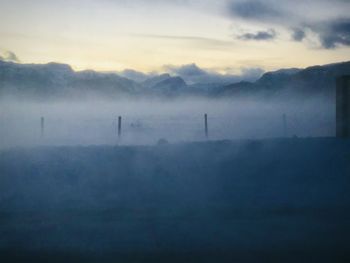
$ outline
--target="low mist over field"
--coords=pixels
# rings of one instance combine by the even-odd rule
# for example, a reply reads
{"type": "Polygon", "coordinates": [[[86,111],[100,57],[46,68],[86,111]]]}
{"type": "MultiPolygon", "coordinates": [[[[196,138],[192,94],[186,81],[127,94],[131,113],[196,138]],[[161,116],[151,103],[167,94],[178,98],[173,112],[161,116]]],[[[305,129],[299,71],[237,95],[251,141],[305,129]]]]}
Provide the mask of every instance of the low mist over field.
{"type": "Polygon", "coordinates": [[[144,76],[140,79],[135,78],[136,72],[129,73],[133,79],[119,76],[127,73],[75,72],[67,65],[54,64],[34,65],[26,65],[10,62],[0,62],[1,73],[0,100],[0,132],[1,138],[0,147],[46,145],[116,145],[155,144],[161,140],[172,143],[205,140],[204,123],[204,114],[208,114],[209,140],[274,138],[285,137],[326,137],[335,135],[335,90],[336,78],[344,74],[350,73],[350,62],[311,67],[304,69],[284,69],[265,73],[255,80],[232,82],[224,75],[209,73],[191,65],[192,80],[205,74],[219,82],[205,82],[188,84],[181,76],[166,74],[144,76]],[[122,133],[120,139],[117,135],[117,119],[122,116],[122,133]],[[41,129],[41,117],[44,122],[41,129]]]}
{"type": "Polygon", "coordinates": [[[171,100],[151,99],[131,99],[109,100],[103,99],[79,101],[61,101],[41,102],[10,100],[2,100],[0,106],[0,123],[1,147],[37,145],[90,145],[107,144],[111,145],[120,144],[154,144],[163,138],[170,142],[200,141],[205,140],[204,125],[204,114],[208,113],[209,139],[213,140],[234,139],[249,139],[300,136],[298,137],[333,136],[335,127],[335,104],[331,100],[320,97],[304,100],[289,98],[274,100],[265,100],[257,98],[241,99],[227,98],[215,99],[191,97],[171,100]],[[122,116],[122,135],[120,140],[117,135],[117,116],[122,116]],[[44,135],[41,136],[40,118],[44,116],[44,135]],[[283,119],[283,114],[286,114],[286,128],[283,119]]]}
{"type": "Polygon", "coordinates": [[[81,263],[207,263],[346,263],[350,262],[350,139],[350,0],[83,0],[65,1],[43,0],[0,0],[0,263],[81,263]]]}

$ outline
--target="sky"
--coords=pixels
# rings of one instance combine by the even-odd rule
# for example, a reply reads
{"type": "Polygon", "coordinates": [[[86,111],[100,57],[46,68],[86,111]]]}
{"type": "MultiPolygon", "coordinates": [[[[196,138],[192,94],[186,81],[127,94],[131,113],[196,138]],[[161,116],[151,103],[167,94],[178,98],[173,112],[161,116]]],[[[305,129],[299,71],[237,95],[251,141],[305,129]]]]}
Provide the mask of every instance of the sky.
{"type": "Polygon", "coordinates": [[[195,70],[203,69],[214,74],[241,74],[293,67],[302,67],[350,60],[350,0],[179,0],[73,0],[69,1],[39,0],[0,0],[0,59],[24,63],[39,63],[56,62],[69,64],[76,70],[92,69],[100,71],[121,71],[128,69],[145,72],[176,72],[184,69],[188,75],[195,70]]]}

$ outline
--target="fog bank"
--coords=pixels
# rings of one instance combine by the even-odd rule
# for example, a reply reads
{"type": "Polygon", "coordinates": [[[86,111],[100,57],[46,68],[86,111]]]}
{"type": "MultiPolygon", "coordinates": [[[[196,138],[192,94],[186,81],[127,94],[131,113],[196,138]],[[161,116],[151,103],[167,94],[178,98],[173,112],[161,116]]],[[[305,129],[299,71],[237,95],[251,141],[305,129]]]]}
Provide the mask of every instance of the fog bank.
{"type": "Polygon", "coordinates": [[[322,97],[315,97],[309,99],[301,100],[290,98],[280,98],[272,100],[254,99],[216,99],[193,98],[181,98],[163,101],[159,99],[123,99],[117,100],[99,99],[79,101],[58,101],[42,102],[8,99],[2,99],[0,103],[0,147],[44,145],[133,145],[154,144],[163,138],[169,142],[194,141],[205,140],[204,125],[204,113],[208,114],[209,140],[236,139],[253,139],[297,136],[302,137],[314,137],[333,136],[335,123],[335,106],[333,100],[322,97]],[[122,136],[118,139],[117,132],[117,116],[122,116],[122,136]],[[41,137],[40,118],[44,116],[44,135],[41,137]],[[285,124],[283,120],[283,114],[287,115],[285,124]]]}

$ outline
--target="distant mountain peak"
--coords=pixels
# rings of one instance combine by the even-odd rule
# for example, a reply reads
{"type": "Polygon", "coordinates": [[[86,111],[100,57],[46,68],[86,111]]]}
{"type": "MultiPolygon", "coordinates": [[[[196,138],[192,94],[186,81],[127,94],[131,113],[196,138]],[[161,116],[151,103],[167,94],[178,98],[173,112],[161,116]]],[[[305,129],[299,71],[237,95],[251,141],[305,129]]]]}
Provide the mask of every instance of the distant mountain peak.
{"type": "Polygon", "coordinates": [[[158,83],[157,85],[166,85],[164,84],[171,85],[175,85],[173,86],[177,85],[179,87],[186,86],[186,84],[184,80],[180,77],[178,76],[174,76],[176,77],[170,77],[158,83]]]}
{"type": "Polygon", "coordinates": [[[149,88],[151,88],[161,82],[170,78],[171,78],[170,74],[166,73],[159,75],[148,78],[148,79],[141,83],[144,87],[149,88]]]}
{"type": "Polygon", "coordinates": [[[69,65],[57,63],[39,64],[22,64],[0,60],[0,95],[5,94],[46,98],[47,97],[54,98],[76,96],[80,97],[88,94],[119,97],[119,95],[136,96],[150,95],[157,96],[197,95],[208,96],[231,96],[242,95],[247,96],[256,95],[273,96],[277,94],[287,92],[304,96],[309,95],[334,95],[336,77],[343,75],[350,75],[350,61],[310,67],[303,69],[294,68],[282,69],[265,73],[257,82],[236,82],[229,85],[220,83],[195,85],[188,85],[182,77],[171,75],[167,73],[151,77],[143,82],[139,83],[114,73],[107,73],[88,70],[75,72],[69,65]]]}

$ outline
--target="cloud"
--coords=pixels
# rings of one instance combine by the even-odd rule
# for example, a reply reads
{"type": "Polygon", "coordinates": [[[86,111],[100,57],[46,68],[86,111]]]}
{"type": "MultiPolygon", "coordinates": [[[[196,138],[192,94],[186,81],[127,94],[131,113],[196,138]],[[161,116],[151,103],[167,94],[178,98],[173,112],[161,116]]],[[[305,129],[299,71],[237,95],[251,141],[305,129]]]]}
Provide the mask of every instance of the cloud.
{"type": "MultiPolygon", "coordinates": [[[[338,0],[310,0],[306,1],[298,0],[293,1],[281,0],[251,0],[245,1],[229,0],[227,8],[230,17],[234,19],[238,18],[261,27],[262,25],[274,28],[284,29],[291,32],[291,40],[300,42],[306,39],[313,39],[314,34],[319,40],[319,46],[326,49],[333,49],[342,46],[350,46],[350,14],[348,11],[350,7],[350,1],[338,0]]],[[[261,31],[261,32],[244,34],[238,37],[244,40],[269,40],[276,36],[267,32],[261,31]]]]}
{"type": "Polygon", "coordinates": [[[264,31],[259,31],[255,33],[246,33],[242,35],[238,36],[238,39],[245,40],[254,40],[258,41],[267,40],[271,40],[275,38],[276,37],[276,33],[275,30],[271,29],[270,30],[264,31]]]}
{"type": "Polygon", "coordinates": [[[138,82],[142,82],[149,78],[152,78],[163,73],[167,73],[172,76],[178,76],[182,78],[187,84],[193,84],[200,83],[204,84],[209,83],[213,83],[224,84],[233,83],[241,81],[254,81],[261,77],[265,70],[257,67],[247,68],[240,68],[237,74],[237,69],[225,68],[224,71],[228,73],[222,74],[214,70],[203,69],[198,66],[194,63],[191,64],[188,64],[179,66],[169,65],[165,65],[161,71],[155,72],[145,73],[130,69],[126,69],[122,71],[118,72],[119,75],[138,82]]]}
{"type": "Polygon", "coordinates": [[[299,42],[303,40],[306,36],[306,34],[304,30],[300,28],[295,28],[293,29],[292,38],[293,40],[299,42]]]}
{"type": "Polygon", "coordinates": [[[208,73],[200,68],[195,64],[194,63],[192,64],[184,65],[179,67],[173,66],[166,66],[168,70],[172,73],[174,73],[183,77],[190,77],[207,76],[208,74],[208,73]]]}
{"type": "Polygon", "coordinates": [[[247,80],[254,81],[261,77],[265,72],[263,69],[256,67],[252,67],[254,68],[241,68],[241,74],[242,80],[247,80]]]}
{"type": "Polygon", "coordinates": [[[148,78],[154,76],[154,74],[150,73],[151,74],[146,74],[142,72],[137,71],[132,69],[126,69],[118,73],[119,75],[126,78],[133,80],[137,82],[141,82],[146,80],[148,78]]]}
{"type": "Polygon", "coordinates": [[[16,63],[20,62],[20,61],[14,52],[10,51],[4,51],[6,52],[1,52],[0,55],[0,60],[10,62],[18,62],[16,63]]]}
{"type": "Polygon", "coordinates": [[[169,35],[162,35],[142,34],[133,34],[130,36],[145,38],[152,38],[162,40],[166,40],[185,41],[191,43],[198,48],[200,46],[201,48],[212,49],[221,49],[232,48],[234,45],[233,41],[230,41],[219,39],[207,37],[193,36],[169,35]]]}
{"type": "Polygon", "coordinates": [[[270,20],[273,18],[279,18],[283,16],[283,12],[277,8],[275,7],[277,6],[270,5],[265,2],[256,0],[248,0],[250,1],[238,2],[234,2],[230,3],[229,7],[229,11],[232,16],[240,17],[241,18],[251,20],[270,20]]]}
{"type": "Polygon", "coordinates": [[[336,47],[341,45],[346,46],[350,46],[350,18],[348,19],[342,19],[334,21],[327,23],[321,27],[319,27],[315,26],[311,29],[316,32],[319,36],[320,41],[323,47],[327,49],[331,49],[336,48],[336,47]]]}
{"type": "Polygon", "coordinates": [[[249,81],[253,81],[259,78],[264,72],[261,68],[240,69],[240,74],[221,74],[215,71],[203,69],[199,67],[195,63],[180,66],[176,66],[170,65],[164,67],[166,72],[171,73],[169,74],[179,76],[182,78],[189,84],[198,83],[231,83],[238,82],[244,80],[249,81]]]}
{"type": "Polygon", "coordinates": [[[15,62],[19,62],[19,60],[15,53],[11,52],[12,51],[7,51],[7,60],[15,62]]]}
{"type": "Polygon", "coordinates": [[[293,29],[292,38],[295,41],[301,41],[307,37],[306,31],[311,32],[316,35],[319,41],[321,47],[327,49],[334,49],[340,46],[350,46],[350,18],[345,18],[343,19],[338,19],[327,21],[321,21],[317,23],[312,23],[306,24],[298,28],[293,29]]]}

